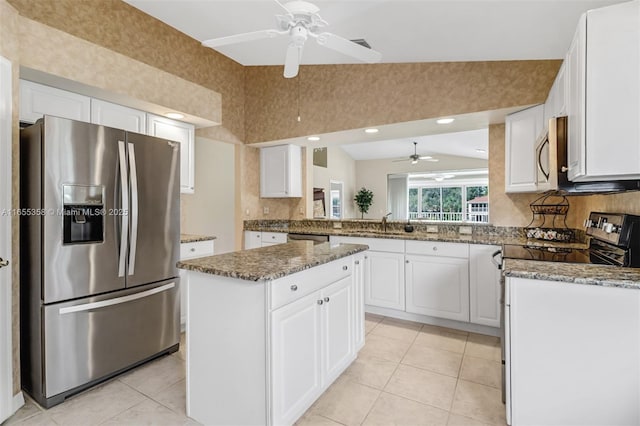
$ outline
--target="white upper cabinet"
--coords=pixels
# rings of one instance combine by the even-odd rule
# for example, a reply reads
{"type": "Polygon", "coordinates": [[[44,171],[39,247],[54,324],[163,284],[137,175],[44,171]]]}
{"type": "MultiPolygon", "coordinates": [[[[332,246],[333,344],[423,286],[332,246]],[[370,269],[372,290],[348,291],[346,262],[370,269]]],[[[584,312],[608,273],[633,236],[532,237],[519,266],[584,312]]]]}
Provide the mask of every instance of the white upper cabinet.
{"type": "Polygon", "coordinates": [[[262,198],[277,198],[298,197],[302,197],[301,147],[294,145],[279,145],[281,146],[265,147],[260,149],[260,194],[262,198]]]}
{"type": "Polygon", "coordinates": [[[536,167],[535,149],[536,141],[543,134],[544,105],[539,105],[511,114],[507,116],[505,122],[505,192],[509,193],[516,192],[534,192],[538,191],[536,167]]]}
{"type": "Polygon", "coordinates": [[[640,2],[632,1],[611,6],[590,10],[580,20],[577,32],[569,51],[567,69],[569,81],[568,111],[569,115],[568,178],[575,181],[640,179],[640,48],[640,2]]]}
{"type": "Polygon", "coordinates": [[[549,93],[548,97],[544,105],[544,119],[543,123],[545,131],[548,131],[549,118],[562,116],[567,114],[566,97],[567,86],[566,71],[566,61],[563,61],[549,93]]]}
{"type": "Polygon", "coordinates": [[[175,141],[180,143],[180,165],[181,193],[194,193],[194,147],[195,129],[194,125],[150,114],[147,115],[148,125],[148,134],[154,136],[175,141]]]}
{"type": "Polygon", "coordinates": [[[143,134],[147,134],[146,117],[147,114],[143,111],[104,101],[97,99],[91,99],[91,122],[97,124],[143,134]]]}
{"type": "Polygon", "coordinates": [[[34,123],[45,115],[49,115],[86,122],[90,122],[91,98],[82,95],[24,80],[20,80],[20,95],[19,120],[28,123],[34,123]]]}

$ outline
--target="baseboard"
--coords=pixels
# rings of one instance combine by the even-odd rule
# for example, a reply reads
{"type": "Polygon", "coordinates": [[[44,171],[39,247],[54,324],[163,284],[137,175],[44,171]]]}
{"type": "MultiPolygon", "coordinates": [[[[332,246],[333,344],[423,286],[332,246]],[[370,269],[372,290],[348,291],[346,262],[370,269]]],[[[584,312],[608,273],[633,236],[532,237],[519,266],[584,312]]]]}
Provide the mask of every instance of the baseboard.
{"type": "Polygon", "coordinates": [[[24,396],[22,391],[20,391],[15,395],[13,396],[12,409],[13,410],[12,414],[18,411],[25,403],[24,396]]]}
{"type": "Polygon", "coordinates": [[[432,325],[444,327],[493,336],[500,337],[500,329],[483,325],[469,323],[446,319],[432,317],[419,314],[408,313],[403,311],[399,311],[394,309],[378,307],[369,305],[365,305],[365,312],[389,317],[417,322],[432,325]]]}

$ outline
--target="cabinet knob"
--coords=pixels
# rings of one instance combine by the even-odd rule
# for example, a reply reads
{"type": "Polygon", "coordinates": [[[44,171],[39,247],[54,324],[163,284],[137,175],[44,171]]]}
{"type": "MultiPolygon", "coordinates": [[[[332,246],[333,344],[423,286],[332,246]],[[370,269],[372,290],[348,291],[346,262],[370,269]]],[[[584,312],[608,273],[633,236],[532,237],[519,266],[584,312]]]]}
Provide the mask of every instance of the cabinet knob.
{"type": "Polygon", "coordinates": [[[298,286],[294,284],[295,285],[291,285],[290,287],[291,291],[297,291],[298,287],[298,286]]]}
{"type": "Polygon", "coordinates": [[[433,251],[437,251],[438,249],[438,248],[434,246],[433,249],[433,251]]]}
{"type": "Polygon", "coordinates": [[[196,249],[192,247],[190,250],[191,252],[195,252],[196,250],[196,249]]]}
{"type": "Polygon", "coordinates": [[[325,297],[324,300],[324,302],[328,303],[330,300],[330,298],[329,297],[325,297]]]}
{"type": "Polygon", "coordinates": [[[564,166],[561,167],[561,172],[565,173],[568,172],[568,167],[564,166]]]}
{"type": "Polygon", "coordinates": [[[357,260],[355,261],[354,262],[355,265],[359,265],[361,263],[357,260]]]}
{"type": "Polygon", "coordinates": [[[272,239],[275,239],[275,236],[272,236],[272,239]]]}
{"type": "Polygon", "coordinates": [[[318,305],[323,305],[324,301],[323,303],[323,300],[319,299],[321,300],[317,300],[318,305]]]}
{"type": "Polygon", "coordinates": [[[343,267],[342,269],[345,271],[348,270],[348,266],[346,265],[344,266],[343,267]]]}
{"type": "Polygon", "coordinates": [[[405,264],[406,262],[407,264],[411,262],[409,260],[405,260],[405,264]]]}
{"type": "Polygon", "coordinates": [[[365,256],[364,259],[368,259],[368,256],[365,256]]]}

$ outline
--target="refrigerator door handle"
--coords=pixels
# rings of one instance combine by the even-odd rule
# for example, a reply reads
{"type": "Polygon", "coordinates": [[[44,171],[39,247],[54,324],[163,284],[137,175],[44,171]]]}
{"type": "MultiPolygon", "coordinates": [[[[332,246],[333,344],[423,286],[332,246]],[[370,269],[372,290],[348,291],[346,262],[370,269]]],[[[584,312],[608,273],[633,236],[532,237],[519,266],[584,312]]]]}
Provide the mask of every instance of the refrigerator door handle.
{"type": "Polygon", "coordinates": [[[175,287],[175,282],[171,282],[171,283],[155,288],[138,293],[98,302],[89,303],[78,305],[61,308],[59,310],[60,315],[85,311],[121,304],[147,297],[171,289],[175,287]]]}
{"type": "Polygon", "coordinates": [[[129,225],[128,215],[129,205],[129,192],[125,145],[125,141],[118,141],[118,149],[120,173],[122,215],[120,215],[121,225],[121,233],[119,258],[118,275],[120,277],[125,277],[125,272],[129,225]]]}
{"type": "Polygon", "coordinates": [[[134,144],[130,142],[128,144],[129,163],[131,184],[131,224],[130,245],[129,256],[128,275],[133,275],[135,271],[135,267],[137,243],[138,219],[138,186],[137,179],[136,162],[134,148],[134,144]]]}

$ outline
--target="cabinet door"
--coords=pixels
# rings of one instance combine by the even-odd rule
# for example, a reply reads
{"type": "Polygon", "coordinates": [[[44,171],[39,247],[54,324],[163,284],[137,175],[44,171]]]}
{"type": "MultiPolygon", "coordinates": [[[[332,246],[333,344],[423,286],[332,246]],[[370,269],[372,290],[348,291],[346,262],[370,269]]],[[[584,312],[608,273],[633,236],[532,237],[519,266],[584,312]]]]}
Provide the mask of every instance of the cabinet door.
{"type": "Polygon", "coordinates": [[[260,187],[261,197],[267,198],[301,197],[302,193],[301,178],[301,147],[293,145],[282,145],[278,146],[260,148],[260,187]]]}
{"type": "Polygon", "coordinates": [[[19,120],[29,123],[34,123],[45,115],[49,115],[86,122],[90,122],[90,98],[82,95],[20,79],[20,93],[19,120]]]}
{"type": "Polygon", "coordinates": [[[253,231],[244,231],[244,249],[250,249],[262,247],[261,232],[253,231]]]}
{"type": "Polygon", "coordinates": [[[344,371],[354,358],[352,332],[353,313],[352,286],[353,276],[348,276],[330,285],[321,291],[322,309],[322,335],[323,387],[327,387],[331,383],[344,371]]]}
{"type": "Polygon", "coordinates": [[[568,165],[568,180],[576,180],[585,175],[585,122],[584,118],[585,98],[585,76],[586,16],[584,15],[580,18],[577,31],[571,44],[565,61],[567,68],[566,72],[568,80],[567,85],[568,143],[567,151],[568,165]]]}
{"type": "Polygon", "coordinates": [[[148,114],[148,133],[149,135],[171,140],[180,143],[180,171],[181,193],[194,193],[194,141],[195,129],[192,124],[185,123],[150,114],[148,114]]]}
{"type": "Polygon", "coordinates": [[[470,275],[470,322],[495,327],[500,327],[500,281],[501,277],[500,272],[496,266],[492,263],[492,255],[501,248],[497,246],[479,245],[470,245],[470,275]]]}
{"type": "Polygon", "coordinates": [[[146,116],[146,112],[96,99],[91,99],[91,122],[97,124],[133,132],[147,134],[146,116]]]}
{"type": "Polygon", "coordinates": [[[366,264],[368,261],[364,254],[360,253],[354,256],[353,281],[353,295],[354,316],[353,321],[354,349],[356,353],[364,346],[365,338],[364,305],[364,279],[366,264]]]}
{"type": "Polygon", "coordinates": [[[404,310],[405,306],[404,279],[404,254],[383,252],[369,251],[367,255],[365,282],[365,304],[367,305],[391,308],[393,309],[404,310]]]}
{"type": "Polygon", "coordinates": [[[585,147],[586,159],[585,180],[636,179],[640,177],[640,2],[632,1],[606,7],[589,10],[587,16],[586,73],[585,147]]]}
{"type": "Polygon", "coordinates": [[[535,149],[536,141],[543,133],[543,119],[544,105],[540,105],[508,115],[505,120],[505,192],[534,192],[538,190],[537,183],[535,149]]]}
{"type": "Polygon", "coordinates": [[[507,361],[510,368],[510,400],[512,425],[587,425],[640,425],[640,316],[640,294],[629,289],[515,278],[507,278],[510,308],[507,320],[509,335],[509,357],[507,361]]]}
{"type": "Polygon", "coordinates": [[[271,367],[272,409],[272,424],[278,425],[285,424],[293,424],[315,400],[322,390],[321,361],[321,313],[323,306],[319,304],[321,294],[318,291],[273,311],[271,315],[272,325],[271,367]]]}
{"type": "Polygon", "coordinates": [[[407,304],[406,311],[408,312],[469,322],[469,287],[468,260],[464,259],[432,256],[406,255],[406,262],[407,304]]]}

